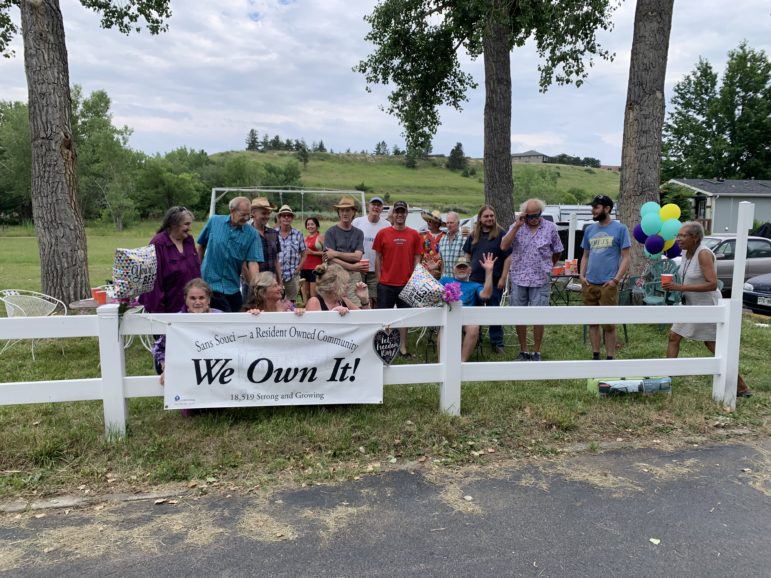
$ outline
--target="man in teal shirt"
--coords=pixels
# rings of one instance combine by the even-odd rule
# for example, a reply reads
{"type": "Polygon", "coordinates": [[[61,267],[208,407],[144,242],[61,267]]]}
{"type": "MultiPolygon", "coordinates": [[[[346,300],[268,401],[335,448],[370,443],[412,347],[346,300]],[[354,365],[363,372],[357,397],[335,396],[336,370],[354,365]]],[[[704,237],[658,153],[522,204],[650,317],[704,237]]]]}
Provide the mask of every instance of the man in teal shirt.
{"type": "Polygon", "coordinates": [[[246,226],[250,216],[251,204],[247,197],[236,197],[229,202],[229,215],[214,215],[210,217],[197,240],[199,257],[202,263],[202,276],[212,289],[211,307],[227,312],[239,312],[243,303],[240,289],[240,276],[243,263],[247,264],[248,283],[260,272],[258,262],[264,260],[261,239],[254,227],[246,226]]]}

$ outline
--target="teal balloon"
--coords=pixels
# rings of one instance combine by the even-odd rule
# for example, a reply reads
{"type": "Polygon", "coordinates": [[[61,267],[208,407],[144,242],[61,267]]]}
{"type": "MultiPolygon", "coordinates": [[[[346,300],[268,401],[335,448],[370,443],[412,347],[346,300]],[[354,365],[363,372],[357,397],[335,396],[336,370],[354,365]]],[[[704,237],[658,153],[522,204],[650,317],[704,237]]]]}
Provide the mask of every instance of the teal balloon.
{"type": "Polygon", "coordinates": [[[679,220],[673,218],[666,220],[662,225],[659,234],[662,237],[667,241],[675,239],[679,231],[681,224],[679,220]]]}
{"type": "Polygon", "coordinates": [[[662,226],[662,220],[658,212],[649,212],[642,217],[641,223],[641,227],[644,233],[649,236],[657,234],[662,226]]]}
{"type": "Polygon", "coordinates": [[[656,202],[650,201],[643,204],[640,210],[640,215],[642,219],[646,214],[655,212],[658,215],[661,209],[660,205],[656,202]]]}
{"type": "Polygon", "coordinates": [[[662,254],[661,252],[655,254],[651,254],[647,249],[643,248],[643,252],[645,257],[652,260],[659,259],[662,254]]]}

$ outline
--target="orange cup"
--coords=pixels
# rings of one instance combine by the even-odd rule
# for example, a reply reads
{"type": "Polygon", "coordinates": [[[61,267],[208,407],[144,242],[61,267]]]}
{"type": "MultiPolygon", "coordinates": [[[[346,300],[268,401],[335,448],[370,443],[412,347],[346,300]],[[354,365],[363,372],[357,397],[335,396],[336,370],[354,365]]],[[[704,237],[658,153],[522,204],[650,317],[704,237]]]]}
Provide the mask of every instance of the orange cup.
{"type": "Polygon", "coordinates": [[[369,271],[370,262],[369,259],[361,259],[360,264],[361,270],[365,273],[369,271]]]}
{"type": "Polygon", "coordinates": [[[662,284],[667,283],[671,283],[673,280],[673,275],[671,274],[662,274],[661,276],[661,280],[662,284]]]}
{"type": "Polygon", "coordinates": [[[98,306],[99,305],[103,305],[107,303],[107,294],[105,290],[97,289],[91,291],[98,306]]]}
{"type": "Polygon", "coordinates": [[[91,288],[91,297],[94,299],[96,299],[96,293],[101,289],[97,288],[91,288]]]}

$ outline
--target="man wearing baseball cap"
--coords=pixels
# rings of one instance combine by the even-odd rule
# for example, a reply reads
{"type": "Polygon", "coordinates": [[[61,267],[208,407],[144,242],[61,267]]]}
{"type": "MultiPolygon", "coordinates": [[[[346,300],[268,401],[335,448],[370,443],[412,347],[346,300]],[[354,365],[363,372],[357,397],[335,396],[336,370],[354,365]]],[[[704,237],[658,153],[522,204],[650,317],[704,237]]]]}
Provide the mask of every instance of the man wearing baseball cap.
{"type": "MultiPolygon", "coordinates": [[[[618,288],[630,263],[630,237],[627,227],[621,223],[613,220],[611,214],[614,204],[613,200],[605,195],[596,195],[591,202],[593,223],[584,232],[582,243],[583,253],[580,264],[579,276],[581,281],[583,304],[590,306],[606,306],[618,304],[618,288]]],[[[604,340],[608,359],[614,359],[616,343],[616,324],[603,325],[604,340]]],[[[589,325],[589,333],[594,359],[600,359],[600,325],[589,325]]]]}
{"type": "Polygon", "coordinates": [[[377,196],[373,196],[369,201],[367,215],[362,215],[352,220],[352,225],[362,231],[363,235],[363,258],[369,261],[369,266],[367,270],[361,272],[363,282],[367,284],[369,294],[370,306],[375,309],[377,305],[377,278],[375,274],[375,254],[373,249],[373,245],[375,237],[380,230],[392,226],[385,219],[381,219],[381,215],[383,208],[383,201],[381,197],[377,196]]]}
{"type": "MultiPolygon", "coordinates": [[[[375,271],[378,279],[377,294],[378,308],[391,309],[395,306],[401,308],[406,308],[410,306],[398,297],[400,293],[409,280],[416,265],[420,262],[423,252],[423,245],[420,236],[416,230],[406,226],[406,219],[408,211],[408,204],[403,201],[396,201],[393,205],[391,210],[394,220],[392,227],[385,228],[378,232],[373,243],[373,248],[376,254],[376,264],[375,271]]],[[[405,357],[412,357],[407,350],[407,328],[400,328],[400,356],[405,357]]]]}
{"type": "MultiPolygon", "coordinates": [[[[485,284],[470,281],[471,267],[469,260],[465,255],[459,256],[453,269],[453,276],[443,276],[438,280],[443,286],[452,283],[459,283],[461,290],[461,301],[464,307],[479,306],[484,304],[491,296],[493,292],[493,268],[497,258],[491,253],[486,253],[480,263],[485,272],[485,284]]],[[[464,335],[462,343],[462,362],[468,361],[478,342],[480,325],[463,325],[464,335]]]]}

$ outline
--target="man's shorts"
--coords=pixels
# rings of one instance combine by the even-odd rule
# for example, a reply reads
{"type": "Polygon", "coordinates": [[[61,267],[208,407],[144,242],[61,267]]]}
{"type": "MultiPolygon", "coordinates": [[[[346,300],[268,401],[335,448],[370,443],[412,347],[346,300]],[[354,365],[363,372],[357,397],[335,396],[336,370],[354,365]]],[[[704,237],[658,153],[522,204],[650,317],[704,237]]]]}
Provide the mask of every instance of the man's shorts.
{"type": "Polygon", "coordinates": [[[285,293],[285,298],[291,301],[296,301],[298,295],[299,287],[299,281],[300,277],[298,273],[289,280],[283,282],[283,285],[285,293]]]}
{"type": "Polygon", "coordinates": [[[307,283],[316,283],[316,272],[312,269],[302,269],[300,273],[300,278],[305,279],[307,283]]]}
{"type": "Polygon", "coordinates": [[[377,309],[391,309],[395,306],[399,308],[411,308],[408,304],[399,298],[399,295],[404,288],[404,286],[394,286],[378,284],[377,288],[377,309]]]}
{"type": "MultiPolygon", "coordinates": [[[[582,296],[583,304],[589,306],[613,306],[618,305],[618,286],[610,286],[596,285],[587,283],[582,286],[582,296]]],[[[603,330],[612,330],[616,325],[603,325],[603,330]]]]}
{"type": "Polygon", "coordinates": [[[551,285],[547,284],[542,286],[532,287],[513,285],[511,287],[511,292],[510,305],[515,306],[549,306],[550,302],[551,285]]]}
{"type": "Polygon", "coordinates": [[[356,271],[348,271],[349,275],[349,279],[346,296],[354,305],[361,306],[361,303],[359,299],[355,294],[356,284],[361,281],[361,274],[356,271]]]}
{"type": "Polygon", "coordinates": [[[377,299],[377,286],[378,284],[376,275],[374,271],[362,274],[362,281],[366,283],[367,285],[370,299],[377,299]]]}

